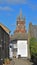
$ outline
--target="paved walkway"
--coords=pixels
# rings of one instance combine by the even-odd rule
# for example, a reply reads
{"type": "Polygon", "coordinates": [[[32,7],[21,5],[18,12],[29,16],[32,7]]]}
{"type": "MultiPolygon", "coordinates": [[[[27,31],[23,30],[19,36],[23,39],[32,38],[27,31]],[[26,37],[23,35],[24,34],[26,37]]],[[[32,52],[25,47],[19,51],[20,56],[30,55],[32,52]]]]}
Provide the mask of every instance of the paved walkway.
{"type": "Polygon", "coordinates": [[[7,65],[32,65],[28,60],[22,59],[18,59],[14,58],[11,62],[11,63],[7,65]]]}

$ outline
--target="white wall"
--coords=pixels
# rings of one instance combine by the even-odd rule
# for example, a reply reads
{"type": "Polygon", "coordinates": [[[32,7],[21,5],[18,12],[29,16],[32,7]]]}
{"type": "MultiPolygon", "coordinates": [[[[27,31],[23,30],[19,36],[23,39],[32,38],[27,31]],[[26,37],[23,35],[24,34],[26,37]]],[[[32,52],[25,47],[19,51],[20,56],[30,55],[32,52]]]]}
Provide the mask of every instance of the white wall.
{"type": "Polygon", "coordinates": [[[12,59],[13,57],[13,52],[12,49],[13,51],[13,46],[11,42],[9,45],[9,58],[12,59]]]}
{"type": "Polygon", "coordinates": [[[27,46],[27,40],[18,40],[17,43],[17,58],[19,54],[20,55],[22,56],[20,57],[28,57],[28,53],[27,46]]]}

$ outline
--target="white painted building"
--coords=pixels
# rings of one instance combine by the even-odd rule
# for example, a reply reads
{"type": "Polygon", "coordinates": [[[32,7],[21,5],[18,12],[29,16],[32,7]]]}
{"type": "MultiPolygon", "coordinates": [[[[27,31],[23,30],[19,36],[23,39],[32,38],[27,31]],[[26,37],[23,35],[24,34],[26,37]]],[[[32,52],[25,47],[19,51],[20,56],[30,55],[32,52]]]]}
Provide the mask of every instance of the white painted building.
{"type": "Polygon", "coordinates": [[[13,57],[13,44],[11,42],[9,45],[9,58],[12,59],[13,57]]]}
{"type": "Polygon", "coordinates": [[[28,57],[28,52],[27,45],[28,47],[27,42],[27,40],[18,40],[17,43],[17,58],[19,54],[21,57],[28,57]]]}
{"type": "Polygon", "coordinates": [[[17,58],[19,57],[19,55],[22,57],[28,58],[28,40],[26,39],[15,39],[12,41],[13,45],[13,56],[17,58]]]}

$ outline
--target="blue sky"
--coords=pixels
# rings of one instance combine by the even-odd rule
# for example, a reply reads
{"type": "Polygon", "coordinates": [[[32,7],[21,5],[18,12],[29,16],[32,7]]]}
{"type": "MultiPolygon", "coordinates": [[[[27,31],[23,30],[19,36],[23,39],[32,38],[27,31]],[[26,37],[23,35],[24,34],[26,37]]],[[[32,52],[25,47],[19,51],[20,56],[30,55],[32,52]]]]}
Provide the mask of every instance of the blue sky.
{"type": "Polygon", "coordinates": [[[33,24],[37,24],[37,0],[0,0],[0,23],[4,24],[4,25],[10,29],[12,35],[14,31],[16,28],[16,24],[15,26],[17,19],[17,18],[20,14],[20,8],[22,10],[22,14],[25,18],[26,26],[27,31],[28,29],[29,23],[32,22],[33,24]],[[11,25],[15,24],[14,25],[14,26],[11,25]]]}

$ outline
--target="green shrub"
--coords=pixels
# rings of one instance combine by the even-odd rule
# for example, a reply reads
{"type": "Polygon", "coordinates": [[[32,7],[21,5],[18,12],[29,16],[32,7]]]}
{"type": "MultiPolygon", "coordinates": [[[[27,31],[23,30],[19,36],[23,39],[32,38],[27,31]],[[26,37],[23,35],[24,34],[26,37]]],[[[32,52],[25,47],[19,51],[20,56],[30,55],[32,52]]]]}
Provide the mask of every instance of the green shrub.
{"type": "Polygon", "coordinates": [[[31,56],[34,55],[32,56],[37,57],[37,39],[35,38],[31,38],[30,41],[30,50],[31,56]]]}

